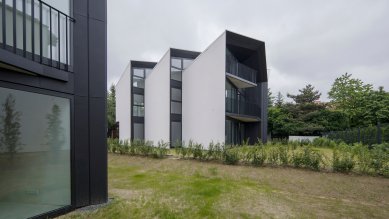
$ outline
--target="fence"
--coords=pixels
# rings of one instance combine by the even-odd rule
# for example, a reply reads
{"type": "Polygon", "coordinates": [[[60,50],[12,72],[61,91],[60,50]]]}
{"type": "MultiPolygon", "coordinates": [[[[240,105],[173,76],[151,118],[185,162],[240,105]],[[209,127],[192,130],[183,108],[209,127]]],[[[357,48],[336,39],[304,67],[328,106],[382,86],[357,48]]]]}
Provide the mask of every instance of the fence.
{"type": "Polygon", "coordinates": [[[357,143],[359,142],[366,145],[379,144],[386,142],[389,142],[389,124],[377,124],[376,126],[364,127],[353,128],[348,130],[340,131],[333,131],[323,134],[323,137],[326,137],[333,140],[341,140],[349,144],[357,143]]]}

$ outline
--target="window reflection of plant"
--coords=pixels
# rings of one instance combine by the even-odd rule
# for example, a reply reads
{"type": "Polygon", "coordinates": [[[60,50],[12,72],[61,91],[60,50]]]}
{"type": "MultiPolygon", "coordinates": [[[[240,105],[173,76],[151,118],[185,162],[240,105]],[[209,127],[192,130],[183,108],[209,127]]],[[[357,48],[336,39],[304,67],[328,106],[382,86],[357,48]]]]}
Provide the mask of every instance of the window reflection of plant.
{"type": "Polygon", "coordinates": [[[0,149],[5,146],[5,151],[9,156],[12,161],[14,156],[18,151],[22,149],[22,145],[20,138],[21,133],[20,130],[21,125],[20,120],[21,113],[15,110],[15,99],[12,94],[9,94],[6,99],[2,106],[2,110],[3,114],[0,117],[0,149]]]}

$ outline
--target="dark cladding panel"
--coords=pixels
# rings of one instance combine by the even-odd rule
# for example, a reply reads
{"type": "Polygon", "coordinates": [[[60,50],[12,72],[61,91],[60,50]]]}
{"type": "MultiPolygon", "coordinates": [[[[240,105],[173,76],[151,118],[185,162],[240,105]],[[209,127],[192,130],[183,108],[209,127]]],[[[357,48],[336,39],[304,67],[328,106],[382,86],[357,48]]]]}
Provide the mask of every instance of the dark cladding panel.
{"type": "Polygon", "coordinates": [[[80,207],[85,206],[90,204],[89,195],[90,197],[89,190],[89,139],[88,124],[89,126],[88,97],[83,97],[75,96],[74,113],[74,159],[75,171],[73,175],[75,178],[75,187],[74,185],[75,192],[72,194],[76,194],[74,198],[76,207],[80,207]]]}
{"type": "Polygon", "coordinates": [[[90,18],[99,20],[105,22],[106,20],[106,0],[95,0],[91,1],[91,0],[89,2],[89,14],[90,18]]]}
{"type": "Polygon", "coordinates": [[[87,18],[79,15],[74,15],[77,22],[74,26],[74,39],[78,40],[74,40],[74,72],[75,94],[81,96],[88,96],[88,38],[85,30],[87,30],[87,18]]]}
{"type": "Polygon", "coordinates": [[[107,69],[106,60],[106,31],[105,23],[97,20],[89,19],[89,30],[91,34],[89,36],[89,68],[90,74],[89,78],[90,82],[89,81],[90,97],[105,97],[106,93],[106,67],[107,69]]]}
{"type": "MultiPolygon", "coordinates": [[[[81,15],[86,17],[88,13],[88,0],[74,0],[72,1],[73,7],[73,15],[76,17],[76,15],[81,15]]],[[[78,20],[76,19],[77,21],[78,23],[78,20]]]]}
{"type": "Polygon", "coordinates": [[[90,110],[89,132],[90,138],[90,181],[91,189],[90,187],[91,195],[90,193],[91,204],[98,204],[103,203],[107,201],[107,154],[106,131],[106,102],[105,98],[90,98],[90,108],[94,110],[90,110]]]}

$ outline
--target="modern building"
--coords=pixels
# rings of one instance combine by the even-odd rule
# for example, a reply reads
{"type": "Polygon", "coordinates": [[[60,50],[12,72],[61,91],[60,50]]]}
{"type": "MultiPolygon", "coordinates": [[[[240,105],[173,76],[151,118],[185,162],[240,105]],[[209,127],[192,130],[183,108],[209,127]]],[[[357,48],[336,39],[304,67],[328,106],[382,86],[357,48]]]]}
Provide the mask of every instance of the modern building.
{"type": "Polygon", "coordinates": [[[0,0],[0,180],[0,218],[44,218],[56,216],[80,207],[107,202],[106,96],[106,49],[106,1],[78,0],[0,0]]]}
{"type": "Polygon", "coordinates": [[[169,49],[157,64],[149,65],[149,69],[142,79],[144,86],[142,91],[144,95],[134,98],[134,89],[137,85],[132,82],[134,75],[134,67],[127,68],[117,86],[117,119],[119,123],[119,137],[123,140],[141,139],[155,143],[162,141],[170,143],[171,147],[187,142],[192,141],[203,144],[205,148],[211,143],[239,144],[248,139],[251,144],[259,140],[267,142],[267,75],[265,51],[265,46],[263,42],[228,31],[224,31],[203,53],[174,49],[169,49]],[[136,106],[141,108],[142,124],[133,117],[137,115],[136,106]],[[142,104],[137,104],[139,99],[142,104]]]}

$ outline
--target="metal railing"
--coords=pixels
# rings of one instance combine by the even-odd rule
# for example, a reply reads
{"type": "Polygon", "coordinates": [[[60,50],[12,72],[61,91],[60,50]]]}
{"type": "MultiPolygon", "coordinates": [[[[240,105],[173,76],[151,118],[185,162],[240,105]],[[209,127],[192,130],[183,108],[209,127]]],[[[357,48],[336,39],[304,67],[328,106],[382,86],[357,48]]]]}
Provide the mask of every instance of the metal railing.
{"type": "Polygon", "coordinates": [[[1,31],[0,38],[0,47],[34,61],[63,70],[70,71],[69,66],[71,66],[72,40],[72,25],[75,21],[75,19],[44,2],[40,0],[0,0],[1,13],[0,20],[1,31]]]}
{"type": "Polygon", "coordinates": [[[236,114],[242,115],[255,116],[260,117],[261,110],[259,105],[255,103],[247,101],[237,99],[229,98],[231,97],[226,97],[226,112],[236,114]]]}
{"type": "Polygon", "coordinates": [[[251,82],[256,83],[257,71],[239,62],[227,48],[226,53],[226,72],[234,75],[244,79],[251,82]]]}

